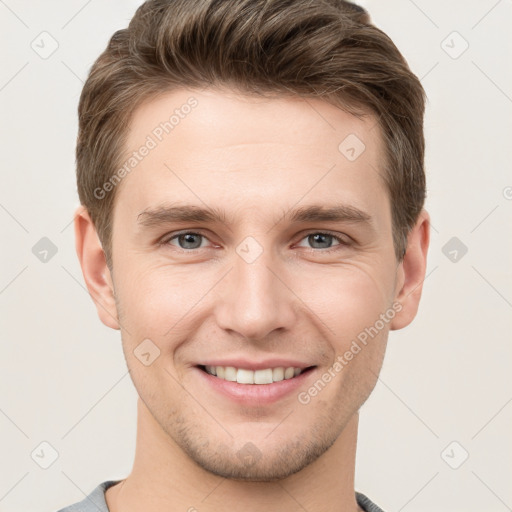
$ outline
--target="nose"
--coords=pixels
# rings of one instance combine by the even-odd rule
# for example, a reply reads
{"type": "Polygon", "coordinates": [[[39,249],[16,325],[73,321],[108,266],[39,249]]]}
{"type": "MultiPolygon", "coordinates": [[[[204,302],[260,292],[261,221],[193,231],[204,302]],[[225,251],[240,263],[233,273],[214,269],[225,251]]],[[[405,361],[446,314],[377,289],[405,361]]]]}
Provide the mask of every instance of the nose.
{"type": "Polygon", "coordinates": [[[219,327],[229,332],[237,334],[250,341],[258,341],[267,339],[274,331],[291,329],[296,323],[296,310],[293,306],[297,299],[290,288],[285,275],[284,269],[271,256],[269,250],[265,250],[254,262],[248,262],[237,254],[234,255],[234,266],[227,276],[219,290],[218,300],[216,310],[216,319],[219,327]]]}

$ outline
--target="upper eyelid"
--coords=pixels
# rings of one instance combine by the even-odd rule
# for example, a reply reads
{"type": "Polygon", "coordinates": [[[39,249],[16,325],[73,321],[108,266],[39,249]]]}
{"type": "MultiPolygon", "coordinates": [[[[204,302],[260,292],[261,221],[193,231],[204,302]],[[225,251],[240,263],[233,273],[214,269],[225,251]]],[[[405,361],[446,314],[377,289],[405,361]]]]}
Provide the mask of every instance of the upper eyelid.
{"type": "MultiPolygon", "coordinates": [[[[343,233],[336,233],[329,230],[323,230],[314,229],[305,231],[301,236],[301,238],[297,241],[301,241],[308,236],[314,234],[323,234],[331,236],[337,240],[340,244],[347,245],[353,240],[350,236],[343,233]],[[350,240],[345,240],[345,237],[350,240]]],[[[182,235],[189,234],[194,234],[202,236],[207,239],[212,243],[213,243],[209,238],[201,229],[195,230],[188,229],[190,230],[185,230],[176,232],[172,232],[165,235],[160,239],[160,244],[165,244],[174,239],[182,235]]],[[[191,249],[192,250],[196,250],[201,248],[191,249]]]]}
{"type": "Polygon", "coordinates": [[[303,234],[299,241],[302,240],[308,236],[314,234],[320,234],[327,235],[331,236],[343,244],[347,244],[353,239],[347,235],[342,233],[338,233],[332,232],[328,230],[327,231],[317,230],[313,230],[303,234]],[[349,239],[350,240],[345,240],[345,238],[349,239]]]}
{"type": "Polygon", "coordinates": [[[209,237],[200,230],[192,230],[188,229],[190,230],[186,230],[175,232],[171,232],[166,234],[162,237],[160,239],[161,242],[164,243],[173,239],[179,236],[189,234],[196,234],[204,237],[205,238],[209,239],[209,237]]]}

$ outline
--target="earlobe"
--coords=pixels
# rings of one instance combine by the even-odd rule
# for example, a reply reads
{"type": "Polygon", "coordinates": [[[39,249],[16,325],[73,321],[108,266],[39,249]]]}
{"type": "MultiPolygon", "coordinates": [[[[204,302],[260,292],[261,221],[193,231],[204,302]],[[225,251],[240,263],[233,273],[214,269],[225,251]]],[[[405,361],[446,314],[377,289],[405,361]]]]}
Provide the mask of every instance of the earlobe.
{"type": "Polygon", "coordinates": [[[87,288],[96,306],[99,318],[105,325],[114,329],[119,329],[119,325],[112,278],[106,262],[105,254],[102,247],[95,227],[86,209],[81,205],[75,213],[75,219],[74,223],[75,231],[75,242],[77,255],[81,265],[82,271],[87,288]]]}
{"type": "Polygon", "coordinates": [[[417,313],[426,271],[427,258],[427,254],[430,238],[430,218],[427,210],[422,210],[415,225],[409,234],[406,254],[399,266],[397,273],[397,289],[395,298],[395,302],[400,304],[400,309],[390,324],[390,330],[397,330],[407,326],[412,322],[417,313]]]}

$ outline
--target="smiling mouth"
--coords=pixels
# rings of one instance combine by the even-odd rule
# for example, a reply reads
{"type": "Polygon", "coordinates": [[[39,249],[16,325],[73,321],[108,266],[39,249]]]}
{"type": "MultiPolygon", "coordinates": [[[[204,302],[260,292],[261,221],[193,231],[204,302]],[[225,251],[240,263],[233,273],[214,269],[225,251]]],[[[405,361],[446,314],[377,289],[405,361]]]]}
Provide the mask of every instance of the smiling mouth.
{"type": "Polygon", "coordinates": [[[221,366],[199,365],[198,367],[203,371],[222,380],[244,384],[263,385],[292,379],[313,369],[314,365],[306,368],[288,367],[279,367],[256,370],[237,368],[230,366],[221,366]]]}

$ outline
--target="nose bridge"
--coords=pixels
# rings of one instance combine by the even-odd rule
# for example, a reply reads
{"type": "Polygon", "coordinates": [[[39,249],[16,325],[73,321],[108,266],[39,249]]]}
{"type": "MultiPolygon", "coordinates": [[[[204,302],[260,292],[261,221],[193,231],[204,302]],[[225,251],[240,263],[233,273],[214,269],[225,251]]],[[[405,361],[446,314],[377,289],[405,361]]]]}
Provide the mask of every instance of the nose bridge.
{"type": "Polygon", "coordinates": [[[233,261],[233,268],[221,293],[220,304],[217,310],[217,319],[221,328],[228,330],[235,331],[246,339],[257,340],[264,339],[273,331],[280,328],[289,328],[294,324],[293,295],[279,278],[279,262],[274,256],[270,248],[264,248],[261,244],[251,237],[247,237],[237,248],[233,261]]]}

